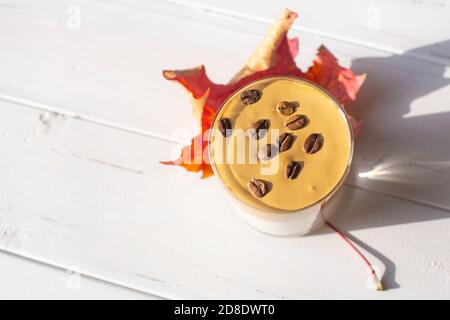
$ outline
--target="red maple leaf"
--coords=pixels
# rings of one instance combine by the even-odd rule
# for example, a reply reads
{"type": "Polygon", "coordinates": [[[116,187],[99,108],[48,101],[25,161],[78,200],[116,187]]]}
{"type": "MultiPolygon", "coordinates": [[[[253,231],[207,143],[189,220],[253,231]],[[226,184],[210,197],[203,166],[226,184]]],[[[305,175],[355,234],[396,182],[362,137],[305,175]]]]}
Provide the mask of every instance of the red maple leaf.
{"type": "MultiPolygon", "coordinates": [[[[365,79],[365,75],[356,76],[350,69],[340,67],[336,59],[324,46],[320,47],[312,65],[305,74],[297,67],[294,59],[298,55],[298,38],[287,39],[287,33],[298,14],[285,9],[269,31],[264,39],[244,66],[228,84],[216,84],[209,79],[203,65],[195,68],[185,70],[163,71],[163,75],[166,79],[176,81],[185,87],[192,97],[193,110],[195,117],[199,120],[202,132],[207,132],[211,125],[215,114],[228,96],[241,87],[253,81],[263,77],[279,75],[300,77],[313,81],[329,91],[344,105],[351,101],[355,100],[357,92],[365,79]]],[[[174,161],[161,162],[170,165],[179,165],[192,172],[202,171],[202,179],[211,176],[213,172],[209,164],[208,149],[208,139],[201,134],[192,139],[191,145],[184,147],[179,158],[174,161]]],[[[361,123],[348,114],[354,131],[360,129],[361,123]]]]}

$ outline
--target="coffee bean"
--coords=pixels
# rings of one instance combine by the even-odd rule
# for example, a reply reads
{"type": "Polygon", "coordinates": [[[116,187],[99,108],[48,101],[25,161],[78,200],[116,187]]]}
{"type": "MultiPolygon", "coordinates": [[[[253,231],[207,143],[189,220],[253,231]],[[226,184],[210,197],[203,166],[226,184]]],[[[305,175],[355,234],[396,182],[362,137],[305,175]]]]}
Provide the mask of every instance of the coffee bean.
{"type": "Polygon", "coordinates": [[[266,184],[263,180],[257,179],[253,179],[248,183],[248,187],[251,192],[255,197],[260,198],[266,195],[268,191],[267,188],[266,184]]]}
{"type": "Polygon", "coordinates": [[[298,174],[299,174],[303,167],[303,162],[302,162],[291,161],[287,164],[285,173],[287,178],[289,179],[293,179],[297,178],[298,174]]]}
{"type": "Polygon", "coordinates": [[[294,138],[292,134],[286,133],[284,133],[279,136],[278,141],[279,151],[280,153],[290,149],[294,141],[294,138]]]}
{"type": "Polygon", "coordinates": [[[242,92],[240,98],[243,104],[248,105],[253,104],[259,101],[261,97],[261,92],[257,90],[249,90],[242,92]]]}
{"type": "Polygon", "coordinates": [[[314,154],[315,153],[321,149],[324,143],[324,138],[322,134],[314,133],[308,136],[304,144],[304,148],[306,152],[310,154],[314,154]]]}
{"type": "Polygon", "coordinates": [[[294,115],[289,118],[285,123],[286,127],[287,127],[291,130],[297,130],[302,128],[305,127],[308,122],[308,118],[304,115],[303,115],[297,114],[299,115],[294,115]]]}
{"type": "Polygon", "coordinates": [[[232,127],[230,119],[226,118],[221,118],[218,124],[218,127],[223,136],[226,137],[230,136],[232,133],[232,127]]]}
{"type": "Polygon", "coordinates": [[[289,116],[295,113],[298,104],[295,102],[281,101],[277,106],[277,110],[281,115],[285,116],[289,116]]]}
{"type": "Polygon", "coordinates": [[[271,159],[274,154],[274,151],[275,147],[269,143],[261,148],[258,153],[258,159],[262,161],[265,161],[271,159]]]}
{"type": "Polygon", "coordinates": [[[268,129],[269,125],[269,121],[265,119],[261,119],[252,125],[252,127],[250,131],[251,136],[255,139],[259,139],[263,137],[266,133],[268,129]]]}

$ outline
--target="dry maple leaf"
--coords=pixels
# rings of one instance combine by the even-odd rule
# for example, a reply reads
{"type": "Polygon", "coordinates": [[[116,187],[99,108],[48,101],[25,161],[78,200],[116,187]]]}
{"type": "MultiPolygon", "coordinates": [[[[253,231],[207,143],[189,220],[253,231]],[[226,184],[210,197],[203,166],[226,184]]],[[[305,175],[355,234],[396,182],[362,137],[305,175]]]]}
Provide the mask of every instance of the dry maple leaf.
{"type": "MultiPolygon", "coordinates": [[[[326,89],[338,99],[344,105],[349,102],[355,100],[357,92],[365,79],[365,75],[356,76],[351,70],[339,66],[335,57],[323,46],[319,47],[317,56],[312,65],[305,74],[297,67],[294,60],[298,52],[298,38],[288,39],[287,33],[297,16],[295,12],[285,9],[268,32],[260,44],[241,69],[228,84],[216,84],[209,79],[203,65],[190,69],[185,70],[163,71],[163,75],[166,79],[176,81],[185,87],[191,95],[191,101],[195,118],[200,122],[201,132],[207,132],[211,126],[214,116],[226,98],[239,88],[257,79],[268,76],[282,75],[287,76],[295,76],[311,80],[326,89]]],[[[208,150],[208,139],[200,134],[192,139],[191,144],[183,148],[180,157],[174,161],[161,162],[170,165],[179,165],[192,172],[202,171],[202,179],[211,176],[213,172],[209,163],[208,150]]],[[[349,115],[354,132],[359,129],[361,123],[349,115]]]]}

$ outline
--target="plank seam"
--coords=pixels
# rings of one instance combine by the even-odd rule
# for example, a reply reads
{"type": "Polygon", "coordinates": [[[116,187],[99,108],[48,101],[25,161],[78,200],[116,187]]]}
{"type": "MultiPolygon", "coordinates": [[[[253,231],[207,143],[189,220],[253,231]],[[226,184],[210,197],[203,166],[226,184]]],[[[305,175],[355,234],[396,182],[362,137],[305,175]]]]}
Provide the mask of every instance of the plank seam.
{"type": "Polygon", "coordinates": [[[348,182],[346,182],[343,184],[347,187],[355,189],[366,192],[384,196],[399,200],[410,202],[419,205],[427,207],[444,211],[450,213],[450,208],[428,202],[421,201],[402,196],[383,192],[359,186],[356,185],[348,182]]]}
{"type": "Polygon", "coordinates": [[[172,143],[181,144],[185,145],[190,143],[190,141],[176,139],[168,137],[163,134],[156,133],[138,129],[103,120],[88,116],[72,112],[56,107],[40,103],[25,99],[19,98],[4,94],[0,93],[0,101],[8,102],[16,105],[20,105],[26,107],[37,110],[45,111],[64,116],[74,119],[83,121],[97,125],[114,129],[138,135],[152,138],[172,143]]]}
{"type": "MultiPolygon", "coordinates": [[[[152,291],[147,289],[111,278],[105,275],[100,275],[84,270],[80,270],[80,275],[84,276],[84,277],[98,281],[121,288],[133,291],[141,294],[158,297],[164,299],[180,299],[180,297],[175,295],[167,294],[157,290],[152,291]]],[[[62,264],[56,263],[48,259],[40,257],[33,255],[21,250],[10,250],[12,249],[1,248],[0,252],[22,259],[28,260],[34,263],[38,263],[51,268],[63,271],[71,270],[70,266],[62,264]]]]}

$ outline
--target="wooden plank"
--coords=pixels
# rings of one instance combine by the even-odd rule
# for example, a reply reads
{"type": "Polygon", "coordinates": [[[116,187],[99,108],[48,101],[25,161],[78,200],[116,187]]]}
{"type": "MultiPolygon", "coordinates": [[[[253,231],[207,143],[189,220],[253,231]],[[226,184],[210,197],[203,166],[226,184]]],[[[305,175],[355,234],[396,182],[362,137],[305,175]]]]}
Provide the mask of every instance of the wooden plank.
{"type": "Polygon", "coordinates": [[[168,297],[200,298],[446,298],[449,294],[448,270],[450,263],[448,212],[353,188],[346,187],[330,209],[339,213],[333,221],[340,227],[350,231],[359,239],[379,252],[388,270],[386,285],[392,289],[380,294],[366,288],[366,274],[359,262],[335,236],[325,230],[305,238],[273,238],[260,233],[247,226],[236,216],[225,194],[214,179],[201,180],[180,170],[161,166],[157,161],[173,152],[174,145],[151,138],[97,125],[58,114],[47,114],[0,101],[0,145],[2,152],[0,159],[0,219],[3,230],[0,242],[0,248],[60,267],[75,266],[86,274],[144,291],[168,297]]]}
{"type": "MultiPolygon", "coordinates": [[[[450,32],[450,22],[448,18],[450,11],[450,3],[445,0],[436,1],[390,0],[346,0],[337,2],[329,1],[317,1],[295,0],[271,2],[259,5],[251,1],[244,2],[235,0],[228,1],[210,0],[163,0],[168,2],[214,15],[230,17],[240,20],[250,20],[270,24],[281,8],[286,7],[298,12],[300,17],[294,28],[303,32],[342,42],[347,42],[393,54],[402,54],[450,66],[450,32]]],[[[130,1],[114,0],[124,5],[129,5],[130,1]]]]}

